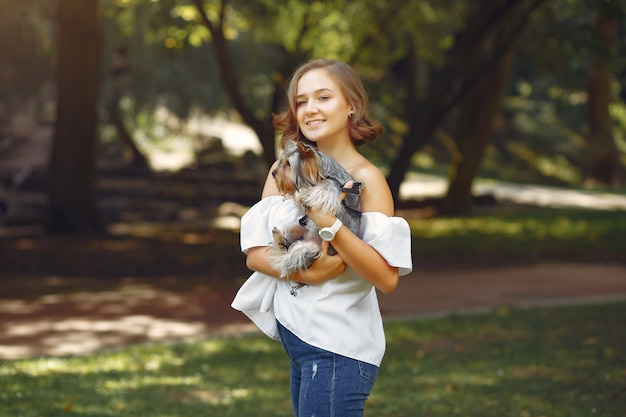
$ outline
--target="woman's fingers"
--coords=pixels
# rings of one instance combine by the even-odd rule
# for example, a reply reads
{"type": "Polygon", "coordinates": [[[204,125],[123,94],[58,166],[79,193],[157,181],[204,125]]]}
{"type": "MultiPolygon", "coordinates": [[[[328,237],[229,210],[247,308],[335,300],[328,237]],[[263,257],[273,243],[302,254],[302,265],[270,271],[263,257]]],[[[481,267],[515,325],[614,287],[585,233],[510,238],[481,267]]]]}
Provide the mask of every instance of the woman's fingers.
{"type": "MultiPolygon", "coordinates": [[[[355,182],[353,180],[349,180],[343,187],[345,189],[352,189],[353,186],[355,182]]],[[[340,195],[340,199],[343,201],[349,192],[343,191],[340,195]]]]}
{"type": "Polygon", "coordinates": [[[327,256],[330,243],[331,242],[327,241],[322,240],[321,248],[322,256],[327,256]]]}

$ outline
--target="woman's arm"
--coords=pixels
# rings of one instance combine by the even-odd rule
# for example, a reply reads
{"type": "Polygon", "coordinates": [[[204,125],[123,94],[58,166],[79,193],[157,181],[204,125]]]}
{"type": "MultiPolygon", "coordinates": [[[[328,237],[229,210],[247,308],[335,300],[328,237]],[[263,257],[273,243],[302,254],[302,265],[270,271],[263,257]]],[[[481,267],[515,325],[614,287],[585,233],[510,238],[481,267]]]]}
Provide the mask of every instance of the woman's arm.
{"type": "MultiPolygon", "coordinates": [[[[314,261],[309,269],[296,272],[287,278],[292,281],[310,284],[320,284],[344,273],[347,266],[340,256],[330,256],[327,254],[329,242],[322,242],[322,256],[314,261]]],[[[271,266],[269,255],[269,246],[249,248],[246,259],[246,266],[250,269],[276,278],[280,278],[278,271],[271,266]]]]}
{"type": "MultiPolygon", "coordinates": [[[[398,268],[390,266],[384,258],[372,247],[361,239],[346,227],[342,226],[331,243],[346,264],[350,266],[358,275],[375,286],[384,293],[391,293],[398,285],[398,268]]],[[[383,174],[374,165],[368,165],[354,174],[367,185],[361,192],[361,204],[363,212],[380,212],[388,216],[394,216],[393,198],[383,174]]],[[[308,215],[320,228],[328,227],[334,223],[336,217],[319,211],[309,210],[308,215]]],[[[313,267],[318,261],[313,262],[313,267]]]]}
{"type": "MultiPolygon", "coordinates": [[[[328,256],[328,242],[322,242],[322,256],[315,261],[309,269],[297,272],[288,278],[293,281],[302,282],[310,284],[319,284],[338,276],[344,273],[347,265],[340,256],[328,256]]],[[[246,264],[249,269],[263,273],[276,278],[280,278],[278,272],[272,266],[270,261],[269,246],[261,246],[248,249],[246,260],[246,264]]],[[[268,173],[264,186],[262,194],[262,198],[279,195],[281,194],[276,187],[275,181],[271,173],[277,166],[277,162],[275,162],[268,173]]]]}

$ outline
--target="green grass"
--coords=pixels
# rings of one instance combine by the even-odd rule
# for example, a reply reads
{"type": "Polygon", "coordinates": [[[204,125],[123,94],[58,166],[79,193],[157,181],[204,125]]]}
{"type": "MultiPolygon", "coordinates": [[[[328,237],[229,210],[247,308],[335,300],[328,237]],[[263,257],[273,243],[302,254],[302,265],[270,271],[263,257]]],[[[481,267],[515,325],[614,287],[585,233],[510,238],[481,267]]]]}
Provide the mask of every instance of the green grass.
{"type": "Polygon", "coordinates": [[[413,236],[413,251],[416,264],[441,263],[453,266],[456,260],[459,264],[466,265],[475,262],[485,264],[519,262],[539,260],[611,261],[626,262],[626,211],[609,211],[566,209],[552,209],[514,206],[508,209],[500,207],[485,210],[473,216],[448,218],[442,217],[415,219],[409,220],[413,236]]]}
{"type": "MultiPolygon", "coordinates": [[[[392,417],[418,416],[441,417],[459,416],[472,417],[570,417],[585,416],[624,417],[626,411],[626,302],[597,305],[534,309],[500,309],[492,313],[387,323],[388,349],[365,416],[392,417]]],[[[238,417],[291,416],[288,389],[288,361],[279,344],[262,336],[214,338],[194,343],[141,346],[80,357],[47,357],[29,360],[7,361],[0,364],[0,409],[5,417],[104,416],[197,417],[202,416],[238,417]]]]}

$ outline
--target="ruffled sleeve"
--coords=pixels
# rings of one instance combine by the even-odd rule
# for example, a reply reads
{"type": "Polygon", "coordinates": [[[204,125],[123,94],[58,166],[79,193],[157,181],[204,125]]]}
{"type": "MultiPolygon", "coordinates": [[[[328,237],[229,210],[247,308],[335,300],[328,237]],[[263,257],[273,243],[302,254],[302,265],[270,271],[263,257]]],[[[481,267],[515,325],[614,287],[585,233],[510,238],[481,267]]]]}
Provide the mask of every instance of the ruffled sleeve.
{"type": "Polygon", "coordinates": [[[400,217],[389,217],[381,213],[375,212],[367,212],[362,214],[361,223],[361,231],[362,239],[371,246],[384,257],[391,266],[398,267],[400,276],[409,274],[412,270],[411,241],[411,233],[410,228],[406,220],[400,217]]]}
{"type": "Polygon", "coordinates": [[[284,200],[281,196],[271,196],[262,199],[249,209],[241,218],[240,242],[242,252],[247,253],[250,248],[261,246],[267,246],[271,245],[272,239],[272,229],[277,224],[272,224],[275,216],[274,213],[284,200]]]}
{"type": "MultiPolygon", "coordinates": [[[[296,220],[299,214],[298,210],[292,200],[286,199],[281,196],[270,196],[259,201],[242,216],[241,223],[240,238],[241,250],[247,254],[250,248],[262,246],[270,246],[272,242],[272,229],[296,220]]],[[[277,279],[259,272],[254,272],[246,281],[239,290],[234,299],[231,306],[247,315],[265,334],[274,339],[278,339],[276,320],[273,303],[278,281],[277,279]]]]}
{"type": "Polygon", "coordinates": [[[255,271],[246,281],[238,291],[231,305],[234,309],[240,311],[250,318],[253,323],[268,336],[273,339],[278,340],[278,333],[276,323],[276,319],[273,304],[274,295],[276,291],[277,283],[277,279],[255,271]]]}

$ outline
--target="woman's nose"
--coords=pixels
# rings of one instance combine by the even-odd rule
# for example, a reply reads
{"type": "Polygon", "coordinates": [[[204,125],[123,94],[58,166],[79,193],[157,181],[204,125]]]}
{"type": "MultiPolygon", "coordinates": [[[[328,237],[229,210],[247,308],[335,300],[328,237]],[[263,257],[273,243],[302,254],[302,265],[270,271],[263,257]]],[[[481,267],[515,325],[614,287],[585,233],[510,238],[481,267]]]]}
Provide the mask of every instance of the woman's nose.
{"type": "Polygon", "coordinates": [[[305,110],[308,113],[314,113],[318,110],[316,105],[315,104],[315,103],[310,102],[308,103],[307,104],[305,110]]]}

